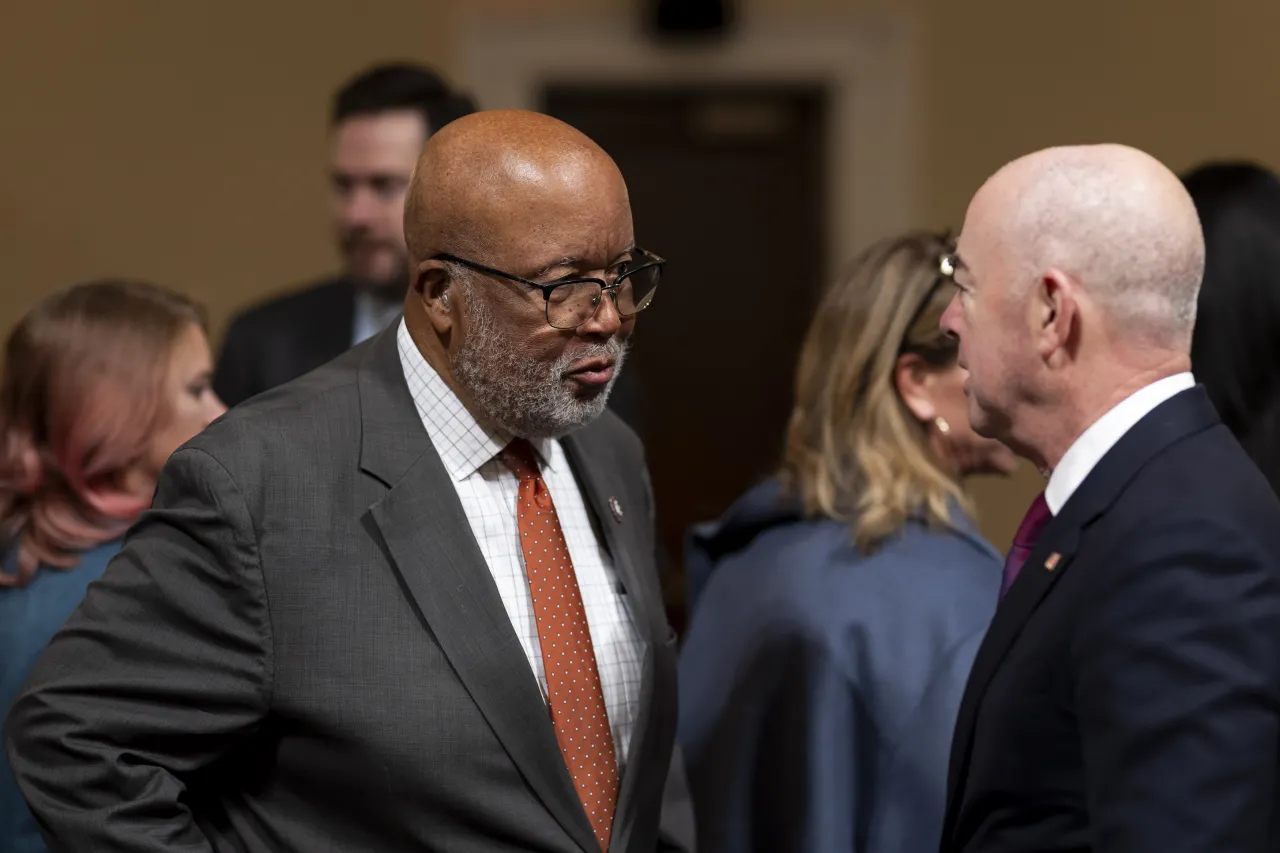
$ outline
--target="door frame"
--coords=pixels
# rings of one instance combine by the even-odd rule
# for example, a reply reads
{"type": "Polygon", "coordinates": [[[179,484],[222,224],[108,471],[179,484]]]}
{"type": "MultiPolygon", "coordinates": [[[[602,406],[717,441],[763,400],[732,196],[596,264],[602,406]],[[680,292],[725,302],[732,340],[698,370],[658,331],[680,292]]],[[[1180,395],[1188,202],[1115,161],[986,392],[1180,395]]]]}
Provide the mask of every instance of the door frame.
{"type": "Polygon", "coordinates": [[[539,109],[543,87],[549,83],[701,85],[819,84],[828,92],[825,169],[830,188],[826,194],[825,277],[827,281],[851,256],[872,241],[919,225],[917,171],[915,26],[909,17],[830,16],[800,21],[772,22],[748,18],[722,43],[706,45],[662,44],[642,34],[635,22],[606,18],[597,20],[540,16],[526,20],[505,20],[471,14],[460,20],[458,49],[463,81],[484,108],[539,109]]]}

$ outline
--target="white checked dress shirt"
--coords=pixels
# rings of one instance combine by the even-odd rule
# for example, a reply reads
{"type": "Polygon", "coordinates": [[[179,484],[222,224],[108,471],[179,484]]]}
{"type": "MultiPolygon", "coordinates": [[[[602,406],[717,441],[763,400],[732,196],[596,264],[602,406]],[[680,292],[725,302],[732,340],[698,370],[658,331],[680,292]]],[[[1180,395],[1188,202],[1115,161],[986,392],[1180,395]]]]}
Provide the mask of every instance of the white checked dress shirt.
{"type": "MultiPolygon", "coordinates": [[[[517,524],[518,479],[498,457],[512,437],[486,431],[421,355],[401,319],[397,335],[400,358],[411,395],[431,441],[451,477],[465,513],[544,697],[548,694],[542,657],[517,524]]],[[[638,708],[644,644],[637,630],[608,551],[598,539],[585,502],[559,440],[533,441],[541,466],[541,474],[555,505],[578,581],[598,668],[621,776],[638,708]]]]}

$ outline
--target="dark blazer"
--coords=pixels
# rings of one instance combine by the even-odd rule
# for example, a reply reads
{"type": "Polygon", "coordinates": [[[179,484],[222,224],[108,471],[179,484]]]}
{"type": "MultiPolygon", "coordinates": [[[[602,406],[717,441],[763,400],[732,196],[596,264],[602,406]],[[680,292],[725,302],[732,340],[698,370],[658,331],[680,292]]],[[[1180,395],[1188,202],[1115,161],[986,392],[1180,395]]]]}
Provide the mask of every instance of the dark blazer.
{"type": "Polygon", "coordinates": [[[943,851],[1104,851],[1108,853],[1260,853],[1280,847],[1280,501],[1217,416],[1201,386],[1172,397],[1143,418],[1104,456],[1047,527],[996,614],[977,657],[958,717],[951,759],[943,851]]]}
{"type": "Polygon", "coordinates": [[[354,333],[356,288],[346,277],[321,281],[255,306],[233,318],[226,333],[213,380],[214,391],[229,406],[234,406],[262,392],[291,381],[332,360],[351,347],[354,333]]]}
{"type": "MultiPolygon", "coordinates": [[[[341,851],[551,851],[598,853],[598,847],[561,756],[544,701],[451,482],[416,412],[401,370],[394,325],[319,371],[233,410],[177,452],[162,472],[153,509],[145,513],[106,572],[44,654],[7,721],[7,744],[20,786],[54,848],[99,853],[341,851]]],[[[665,784],[671,780],[668,819],[688,818],[688,802],[676,800],[681,772],[669,774],[676,723],[675,637],[665,617],[653,561],[652,505],[641,445],[609,414],[564,440],[565,450],[614,560],[645,646],[639,713],[621,786],[611,849],[631,853],[669,848],[658,840],[665,784]],[[626,511],[619,522],[609,509],[614,498],[626,511]]]]}
{"type": "Polygon", "coordinates": [[[783,498],[777,482],[767,482],[746,495],[718,522],[695,529],[686,563],[700,590],[691,596],[692,618],[680,659],[680,743],[687,761],[702,853],[936,853],[945,803],[947,758],[957,710],[971,664],[996,606],[1001,559],[958,511],[955,530],[931,530],[914,520],[870,556],[857,551],[848,524],[804,517],[797,503],[783,498]]]}

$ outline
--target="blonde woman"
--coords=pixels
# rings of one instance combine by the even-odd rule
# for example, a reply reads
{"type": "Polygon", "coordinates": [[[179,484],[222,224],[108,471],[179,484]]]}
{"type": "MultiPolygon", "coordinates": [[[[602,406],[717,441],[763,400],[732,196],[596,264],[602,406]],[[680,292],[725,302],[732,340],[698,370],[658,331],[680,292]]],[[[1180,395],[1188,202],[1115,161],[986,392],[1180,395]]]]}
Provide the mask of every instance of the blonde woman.
{"type": "Polygon", "coordinates": [[[1011,473],[1016,463],[1011,451],[972,432],[966,419],[965,371],[957,365],[957,344],[938,328],[952,291],[938,264],[949,248],[943,236],[913,233],[874,245],[825,293],[805,340],[797,372],[796,397],[779,476],[748,493],[719,521],[693,530],[688,555],[692,617],[680,663],[680,741],[688,761],[701,853],[764,851],[907,853],[937,850],[944,806],[949,745],[964,682],[997,601],[1002,557],[976,533],[962,480],[973,473],[1011,473]]]}

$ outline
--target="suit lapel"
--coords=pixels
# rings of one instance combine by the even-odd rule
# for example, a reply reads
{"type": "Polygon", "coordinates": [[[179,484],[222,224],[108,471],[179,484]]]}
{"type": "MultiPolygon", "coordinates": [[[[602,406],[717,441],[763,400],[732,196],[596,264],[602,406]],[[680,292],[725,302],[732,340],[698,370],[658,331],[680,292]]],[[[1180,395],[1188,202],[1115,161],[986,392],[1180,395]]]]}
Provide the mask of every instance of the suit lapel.
{"type": "Polygon", "coordinates": [[[1149,461],[1174,442],[1220,423],[1217,414],[1201,386],[1172,396],[1132,427],[1101,459],[1042,534],[1015,581],[999,605],[975,659],[957,717],[948,772],[948,801],[944,823],[944,840],[953,832],[963,796],[977,719],[986,690],[1033,613],[1070,566],[1078,550],[1083,532],[1113,504],[1133,477],[1149,461]]]}
{"type": "Polygon", "coordinates": [[[627,768],[621,781],[611,845],[612,849],[627,850],[639,809],[637,799],[650,790],[661,790],[668,764],[649,760],[655,751],[652,744],[662,742],[663,736],[655,710],[655,696],[674,695],[674,665],[660,654],[666,638],[665,608],[640,573],[645,566],[639,544],[646,538],[634,526],[650,521],[639,505],[628,508],[618,500],[627,495],[624,485],[611,470],[589,461],[608,457],[602,449],[592,450],[587,432],[563,440],[567,456],[611,555],[615,567],[631,602],[632,615],[639,633],[645,644],[639,705],[627,756],[627,768]]]}
{"type": "Polygon", "coordinates": [[[475,703],[537,796],[584,851],[598,850],[593,832],[564,763],[543,698],[448,474],[421,424],[401,372],[394,326],[374,339],[360,377],[363,429],[362,468],[392,487],[369,511],[408,593],[475,703]]]}
{"type": "Polygon", "coordinates": [[[1060,514],[1044,531],[1010,589],[998,607],[974,661],[958,713],[952,744],[948,775],[949,796],[945,825],[949,827],[959,804],[963,781],[967,773],[978,709],[987,688],[1002,662],[1036,608],[1067,569],[1075,554],[1080,527],[1060,514]]]}
{"type": "Polygon", "coordinates": [[[649,588],[643,583],[636,564],[636,533],[630,528],[645,519],[638,506],[629,508],[618,499],[626,500],[626,493],[611,472],[601,470],[600,464],[592,465],[589,459],[590,453],[582,436],[570,436],[562,441],[568,460],[606,544],[624,587],[633,604],[633,613],[642,637],[649,645],[654,640],[651,619],[655,602],[649,600],[649,588]]]}

